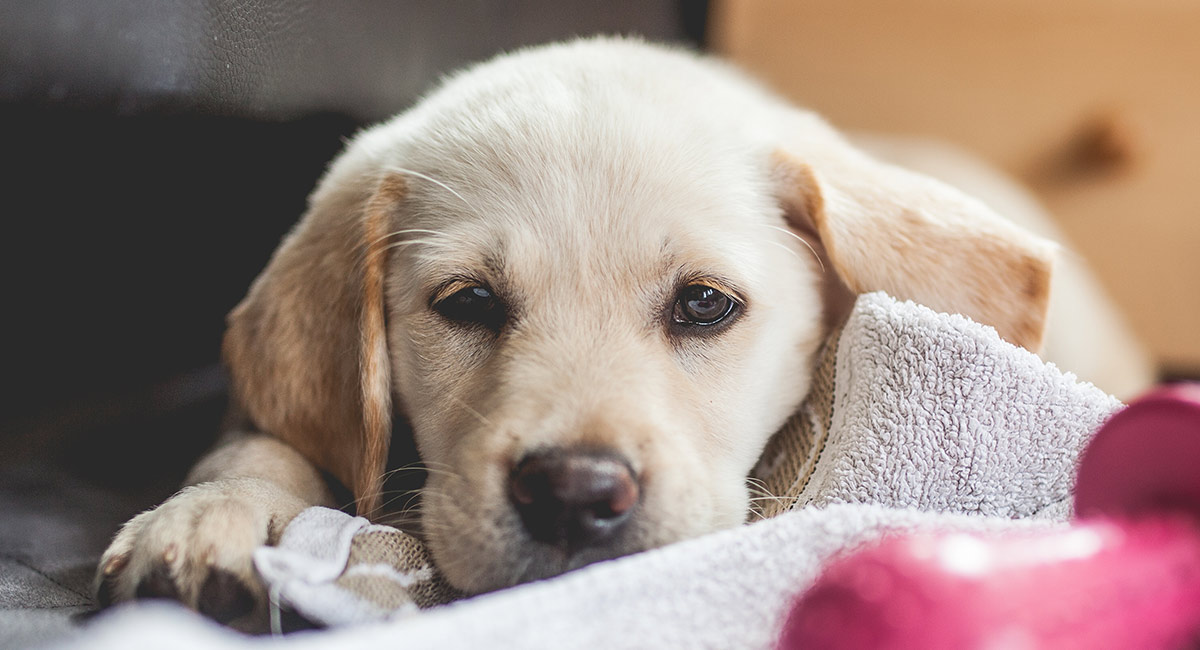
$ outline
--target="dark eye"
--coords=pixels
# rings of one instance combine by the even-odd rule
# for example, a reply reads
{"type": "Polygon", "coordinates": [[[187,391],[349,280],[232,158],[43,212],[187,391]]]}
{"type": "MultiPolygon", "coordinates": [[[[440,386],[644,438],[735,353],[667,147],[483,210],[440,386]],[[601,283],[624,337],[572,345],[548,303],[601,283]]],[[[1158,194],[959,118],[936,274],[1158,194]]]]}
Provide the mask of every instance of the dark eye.
{"type": "Polygon", "coordinates": [[[432,304],[434,310],[449,320],[461,323],[482,325],[494,331],[499,331],[505,323],[506,315],[504,306],[490,290],[481,286],[468,286],[432,304]]]}
{"type": "Polygon", "coordinates": [[[735,309],[737,304],[735,300],[719,290],[704,284],[690,284],[683,288],[678,295],[674,308],[673,319],[677,324],[708,326],[717,324],[727,318],[735,309]]]}

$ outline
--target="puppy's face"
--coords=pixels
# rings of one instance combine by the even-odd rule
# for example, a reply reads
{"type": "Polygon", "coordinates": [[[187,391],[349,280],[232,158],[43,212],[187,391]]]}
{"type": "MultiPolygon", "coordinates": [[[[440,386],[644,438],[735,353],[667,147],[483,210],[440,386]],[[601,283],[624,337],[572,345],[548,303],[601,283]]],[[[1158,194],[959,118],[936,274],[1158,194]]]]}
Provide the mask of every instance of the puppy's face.
{"type": "Polygon", "coordinates": [[[739,523],[747,514],[746,476],[768,439],[807,394],[810,356],[855,292],[880,290],[991,324],[1012,343],[1037,348],[1044,320],[1051,248],[943,184],[874,161],[851,147],[814,115],[787,106],[710,61],[630,41],[600,39],[525,51],[457,76],[407,114],[360,135],[330,169],[311,199],[310,209],[231,316],[224,346],[238,401],[251,420],[351,486],[364,513],[376,509],[393,411],[407,418],[430,476],[423,495],[421,523],[438,565],[456,586],[470,592],[492,589],[739,523]]]}
{"type": "Polygon", "coordinates": [[[542,115],[538,128],[567,135],[534,139],[509,137],[499,124],[437,125],[437,139],[416,133],[405,163],[407,193],[397,211],[387,274],[388,331],[395,386],[430,474],[423,496],[422,526],[439,566],[455,585],[474,592],[497,588],[740,523],[747,513],[746,476],[766,442],[806,392],[806,364],[820,338],[821,307],[816,285],[818,262],[785,225],[781,209],[751,174],[732,172],[740,164],[765,169],[767,161],[735,161],[689,147],[684,130],[611,116],[608,121],[542,115]]]}

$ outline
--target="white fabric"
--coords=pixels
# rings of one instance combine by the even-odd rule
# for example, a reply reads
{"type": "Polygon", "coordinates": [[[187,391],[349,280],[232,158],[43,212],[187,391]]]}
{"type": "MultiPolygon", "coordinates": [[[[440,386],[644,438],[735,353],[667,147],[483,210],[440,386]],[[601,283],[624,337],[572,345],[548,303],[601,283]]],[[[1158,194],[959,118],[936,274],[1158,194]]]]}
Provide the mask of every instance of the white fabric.
{"type": "Polygon", "coordinates": [[[362,517],[354,517],[333,509],[314,507],[301,512],[286,528],[277,546],[257,548],[254,557],[255,566],[268,587],[273,608],[283,603],[308,614],[316,622],[328,625],[360,623],[379,619],[387,614],[335,586],[334,581],[345,569],[354,535],[370,527],[369,521],[362,517]]]}
{"type": "Polygon", "coordinates": [[[899,302],[881,293],[861,295],[841,335],[837,356],[833,418],[823,451],[799,502],[814,505],[838,503],[878,503],[936,511],[1016,517],[1067,515],[1077,458],[1097,426],[1122,405],[1118,400],[998,338],[994,330],[958,315],[941,314],[911,302],[899,302]]]}
{"type": "MultiPolygon", "coordinates": [[[[761,522],[587,568],[553,579],[486,595],[394,621],[272,640],[240,638],[196,617],[158,607],[122,612],[102,618],[78,648],[234,647],[285,644],[291,647],[336,648],[412,647],[417,648],[771,648],[790,601],[814,579],[824,559],[891,532],[921,529],[989,531],[1058,526],[1069,511],[1069,491],[1077,456],[1094,429],[1121,403],[998,338],[990,328],[876,294],[861,297],[842,335],[838,352],[834,418],[801,502],[813,505],[761,522]],[[1043,521],[1013,519],[1037,516],[1043,521]]],[[[267,560],[269,581],[294,580],[274,569],[292,569],[302,576],[327,575],[328,546],[312,537],[344,535],[331,514],[307,514],[290,525],[282,545],[288,561],[267,560]],[[290,554],[315,543],[319,551],[315,571],[290,554]]],[[[286,584],[313,587],[305,578],[286,584]]]]}
{"type": "Polygon", "coordinates": [[[370,524],[368,520],[328,508],[312,507],[303,511],[288,525],[277,546],[264,546],[256,550],[254,556],[255,567],[269,588],[272,608],[285,605],[305,614],[311,621],[328,626],[364,623],[417,612],[414,604],[397,611],[387,611],[368,600],[359,597],[334,582],[339,576],[365,574],[378,572],[405,587],[429,578],[432,572],[427,569],[403,573],[388,564],[359,564],[346,571],[353,538],[358,534],[395,529],[384,526],[370,524]]]}
{"type": "Polygon", "coordinates": [[[470,599],[388,623],[343,627],[320,633],[305,633],[276,639],[241,637],[201,618],[162,605],[115,613],[98,622],[78,646],[97,649],[145,649],[238,648],[279,644],[294,648],[379,649],[397,647],[447,650],[489,648],[553,649],[622,648],[770,648],[791,600],[815,578],[823,559],[887,532],[930,529],[989,531],[1058,526],[1054,523],[931,513],[869,505],[845,504],[822,509],[803,509],[746,526],[614,561],[598,564],[556,578],[470,599]]]}

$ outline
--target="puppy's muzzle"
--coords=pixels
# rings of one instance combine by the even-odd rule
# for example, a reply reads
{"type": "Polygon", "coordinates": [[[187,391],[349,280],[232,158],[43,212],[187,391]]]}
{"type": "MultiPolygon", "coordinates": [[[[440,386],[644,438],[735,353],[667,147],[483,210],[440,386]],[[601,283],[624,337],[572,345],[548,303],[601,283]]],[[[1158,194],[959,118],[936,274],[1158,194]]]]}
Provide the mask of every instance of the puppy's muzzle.
{"type": "Polygon", "coordinates": [[[600,545],[610,540],[624,527],[638,503],[641,490],[629,463],[622,457],[612,452],[580,449],[563,449],[559,448],[530,454],[520,461],[513,472],[510,484],[510,497],[529,535],[537,541],[564,548],[570,554],[584,547],[600,545]]]}

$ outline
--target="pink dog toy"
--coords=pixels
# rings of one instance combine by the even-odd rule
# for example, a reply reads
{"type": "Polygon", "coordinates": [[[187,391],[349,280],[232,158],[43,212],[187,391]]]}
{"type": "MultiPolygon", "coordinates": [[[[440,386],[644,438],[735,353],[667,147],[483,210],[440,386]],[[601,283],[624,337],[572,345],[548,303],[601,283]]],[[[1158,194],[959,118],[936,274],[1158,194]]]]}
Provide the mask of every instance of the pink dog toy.
{"type": "Polygon", "coordinates": [[[1064,531],[987,537],[961,534],[917,536],[891,540],[833,563],[813,587],[798,600],[784,625],[780,649],[949,648],[1136,648],[1140,649],[1200,647],[1200,385],[1177,385],[1158,389],[1112,417],[1099,431],[1083,455],[1077,478],[1075,505],[1080,520],[1064,531]]]}

